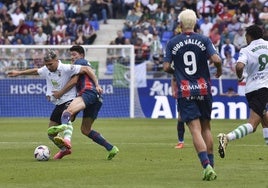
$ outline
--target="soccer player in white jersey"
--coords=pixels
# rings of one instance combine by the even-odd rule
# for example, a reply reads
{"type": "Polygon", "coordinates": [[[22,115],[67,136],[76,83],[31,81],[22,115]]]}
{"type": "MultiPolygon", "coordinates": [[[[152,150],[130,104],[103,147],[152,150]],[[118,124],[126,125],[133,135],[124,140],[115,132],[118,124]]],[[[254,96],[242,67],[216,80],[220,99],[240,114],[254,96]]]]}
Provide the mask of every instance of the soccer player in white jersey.
{"type": "MultiPolygon", "coordinates": [[[[55,107],[51,114],[50,118],[49,127],[56,126],[61,124],[61,115],[62,113],[76,96],[77,92],[75,87],[73,87],[76,83],[73,84],[68,91],[61,96],[61,98],[57,99],[53,96],[53,92],[62,89],[70,80],[73,75],[80,74],[86,74],[90,75],[94,72],[91,73],[92,69],[90,69],[86,66],[74,65],[64,64],[59,60],[57,58],[55,51],[49,50],[44,57],[44,66],[40,68],[36,68],[20,71],[15,70],[8,72],[8,76],[13,77],[24,75],[38,75],[41,77],[46,79],[47,90],[46,93],[47,99],[55,105],[55,107]]],[[[57,134],[52,135],[48,135],[49,139],[59,148],[61,153],[67,150],[69,155],[71,152],[71,142],[70,142],[73,130],[71,122],[69,122],[67,129],[63,133],[66,145],[58,144],[54,139],[58,137],[57,134]]]]}
{"type": "Polygon", "coordinates": [[[226,147],[228,143],[233,140],[239,139],[251,133],[255,132],[259,124],[261,123],[263,127],[263,135],[268,141],[268,112],[268,64],[268,41],[263,40],[263,31],[258,25],[253,25],[246,28],[246,35],[245,35],[248,46],[241,49],[239,55],[236,66],[236,72],[238,81],[242,81],[244,79],[243,74],[243,70],[245,69],[248,75],[246,79],[246,83],[245,94],[249,105],[250,111],[250,115],[247,123],[243,124],[239,126],[235,129],[227,134],[221,133],[218,135],[219,143],[218,151],[221,158],[224,158],[226,153],[226,147]]]}
{"type": "MultiPolygon", "coordinates": [[[[93,129],[93,125],[98,116],[98,114],[102,106],[103,101],[102,94],[102,89],[98,83],[96,75],[94,80],[92,75],[89,79],[87,75],[77,75],[72,78],[71,82],[77,82],[76,86],[77,90],[77,96],[71,103],[65,111],[63,112],[61,121],[62,125],[55,127],[50,127],[47,131],[55,134],[63,130],[66,126],[69,121],[75,114],[79,113],[79,111],[83,111],[83,117],[81,127],[81,131],[83,135],[90,139],[94,142],[103,147],[108,151],[107,160],[111,160],[116,156],[119,151],[119,149],[102,136],[99,132],[93,129]]],[[[85,51],[83,47],[79,45],[75,45],[70,48],[72,63],[76,65],[80,65],[91,66],[89,62],[85,58],[85,51]]],[[[61,90],[54,93],[56,98],[61,95],[58,93],[65,93],[66,89],[70,88],[69,83],[61,90]]],[[[63,144],[66,142],[63,140],[57,140],[63,144]]],[[[62,152],[60,156],[64,156],[67,152],[62,152]]]]}

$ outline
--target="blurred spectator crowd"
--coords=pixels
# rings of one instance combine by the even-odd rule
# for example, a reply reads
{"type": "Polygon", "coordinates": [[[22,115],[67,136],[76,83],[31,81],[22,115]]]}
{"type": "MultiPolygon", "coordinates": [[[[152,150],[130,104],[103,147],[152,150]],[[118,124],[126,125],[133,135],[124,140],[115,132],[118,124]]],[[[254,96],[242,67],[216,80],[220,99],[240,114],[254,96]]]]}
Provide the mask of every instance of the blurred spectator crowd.
{"type": "Polygon", "coordinates": [[[0,22],[1,44],[18,44],[31,45],[35,44],[40,45],[79,44],[92,44],[97,37],[94,25],[94,23],[102,19],[105,24],[108,17],[105,6],[106,4],[102,3],[102,0],[27,0],[19,0],[3,1],[0,1],[0,22]]]}
{"type": "MultiPolygon", "coordinates": [[[[196,26],[195,31],[207,36],[211,39],[217,49],[223,60],[223,72],[225,77],[230,78],[236,77],[234,68],[238,53],[241,48],[247,45],[244,36],[245,32],[245,28],[253,24],[259,25],[264,31],[264,38],[268,39],[268,0],[12,0],[8,1],[4,0],[0,0],[0,45],[58,45],[69,44],[88,45],[93,44],[97,37],[98,23],[108,24],[108,19],[124,19],[124,27],[117,30],[117,37],[110,42],[111,45],[125,45],[132,44],[135,48],[135,64],[146,62],[149,73],[155,71],[161,72],[162,68],[163,51],[168,40],[173,36],[181,32],[179,24],[178,15],[184,8],[192,9],[197,13],[198,19],[196,26]]],[[[125,65],[129,65],[129,53],[124,49],[107,49],[107,74],[112,74],[113,70],[113,64],[117,62],[125,65]]],[[[39,67],[38,61],[32,64],[25,60],[25,55],[20,55],[11,51],[9,54],[13,53],[16,57],[14,61],[9,60],[0,62],[0,72],[6,71],[7,67],[16,67],[21,69],[31,67],[39,67]]],[[[211,63],[211,71],[213,74],[214,68],[211,63]]],[[[36,54],[30,50],[28,54],[36,54]]]]}
{"type": "MultiPolygon", "coordinates": [[[[97,37],[96,29],[98,30],[100,21],[107,25],[107,18],[117,18],[122,17],[122,11],[117,11],[116,5],[109,0],[8,0],[10,1],[0,0],[0,44],[3,45],[80,45],[92,45],[97,37]]],[[[24,54],[14,52],[17,50],[10,50],[4,51],[2,48],[2,59],[0,63],[0,72],[2,74],[10,69],[18,68],[22,69],[34,67],[39,67],[41,63],[36,62],[32,64],[32,59],[26,59],[40,53],[38,49],[35,53],[31,50],[24,51],[24,54]],[[19,60],[24,62],[22,63],[18,63],[19,60]]],[[[19,51],[23,51],[23,49],[19,49],[19,51]]]]}
{"type": "MultiPolygon", "coordinates": [[[[253,24],[259,25],[264,31],[264,39],[268,39],[268,0],[125,0],[124,4],[125,12],[128,12],[125,19],[124,27],[116,33],[118,36],[109,44],[133,44],[135,47],[135,63],[138,64],[146,61],[149,72],[152,71],[162,70],[162,63],[163,51],[168,40],[173,36],[181,32],[179,21],[177,18],[179,13],[186,8],[194,10],[197,14],[198,18],[198,22],[196,26],[195,31],[209,37],[217,49],[223,60],[223,78],[235,78],[235,62],[238,56],[239,50],[243,47],[247,45],[245,38],[245,28],[253,24]]],[[[115,62],[121,61],[125,58],[118,50],[114,50],[112,54],[110,49],[108,53],[107,66],[111,66],[115,62]]],[[[215,71],[213,64],[210,65],[212,75],[215,71]]]]}

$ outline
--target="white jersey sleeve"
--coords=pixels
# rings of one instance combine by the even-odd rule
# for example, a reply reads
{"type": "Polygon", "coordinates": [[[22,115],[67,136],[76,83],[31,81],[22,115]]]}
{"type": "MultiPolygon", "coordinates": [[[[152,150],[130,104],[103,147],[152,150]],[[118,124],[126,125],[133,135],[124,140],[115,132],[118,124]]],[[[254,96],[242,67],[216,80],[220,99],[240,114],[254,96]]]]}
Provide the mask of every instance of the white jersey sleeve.
{"type": "Polygon", "coordinates": [[[47,75],[49,71],[46,66],[42,66],[44,67],[39,68],[37,71],[40,77],[42,78],[46,78],[47,75]]]}

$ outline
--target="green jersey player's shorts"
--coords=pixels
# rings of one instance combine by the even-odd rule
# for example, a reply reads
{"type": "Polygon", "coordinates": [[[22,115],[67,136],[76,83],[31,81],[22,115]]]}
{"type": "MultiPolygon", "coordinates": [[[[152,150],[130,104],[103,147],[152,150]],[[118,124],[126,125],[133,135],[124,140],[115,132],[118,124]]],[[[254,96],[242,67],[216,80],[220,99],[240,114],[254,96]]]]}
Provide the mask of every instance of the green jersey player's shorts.
{"type": "Polygon", "coordinates": [[[246,97],[248,102],[249,108],[253,110],[256,113],[262,118],[268,110],[267,107],[268,109],[268,88],[262,88],[248,93],[246,93],[246,97]]]}

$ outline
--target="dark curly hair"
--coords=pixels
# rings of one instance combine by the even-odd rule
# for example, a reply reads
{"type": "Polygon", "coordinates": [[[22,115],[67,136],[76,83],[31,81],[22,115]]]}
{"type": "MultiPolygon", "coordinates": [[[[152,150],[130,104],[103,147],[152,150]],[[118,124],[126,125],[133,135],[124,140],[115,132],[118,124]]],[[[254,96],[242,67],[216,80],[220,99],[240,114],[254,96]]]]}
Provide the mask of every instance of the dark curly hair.
{"type": "Polygon", "coordinates": [[[83,47],[79,45],[75,45],[71,47],[70,49],[71,53],[73,51],[80,53],[78,54],[82,54],[85,55],[85,51],[83,47]]]}
{"type": "Polygon", "coordinates": [[[252,25],[246,28],[246,34],[250,36],[251,36],[252,39],[255,40],[262,38],[263,38],[263,29],[261,28],[257,25],[252,25]]]}

